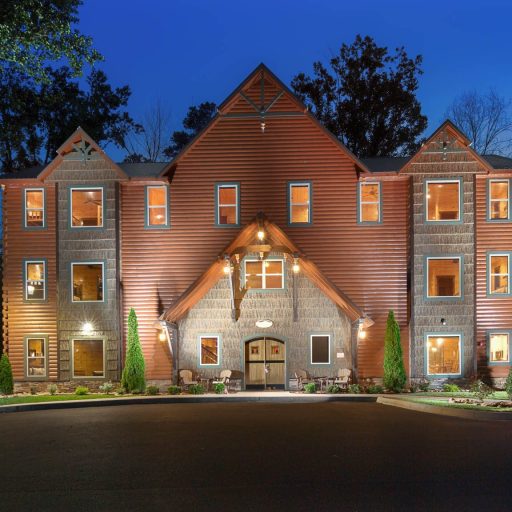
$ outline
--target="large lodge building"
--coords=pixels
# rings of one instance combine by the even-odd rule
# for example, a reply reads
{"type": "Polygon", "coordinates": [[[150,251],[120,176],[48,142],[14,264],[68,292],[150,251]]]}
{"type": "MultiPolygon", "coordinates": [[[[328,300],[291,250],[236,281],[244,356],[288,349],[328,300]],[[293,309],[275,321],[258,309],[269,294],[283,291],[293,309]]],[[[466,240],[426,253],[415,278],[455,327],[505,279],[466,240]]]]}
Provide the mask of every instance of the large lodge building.
{"type": "Polygon", "coordinates": [[[512,324],[511,258],[512,254],[511,159],[475,153],[466,137],[450,121],[444,122],[411,158],[358,158],[349,152],[264,65],[260,65],[220,106],[214,120],[169,164],[115,164],[80,127],[59,149],[56,157],[46,168],[25,170],[1,176],[4,198],[3,338],[19,388],[56,382],[71,386],[120,380],[125,352],[127,315],[133,306],[137,314],[148,380],[163,384],[175,380],[179,369],[189,369],[210,378],[229,368],[243,376],[243,387],[287,388],[296,371],[304,369],[314,376],[335,375],[340,368],[351,368],[354,379],[382,378],[385,327],[388,311],[393,310],[399,325],[409,379],[467,379],[479,375],[500,383],[509,371],[512,324]]]}

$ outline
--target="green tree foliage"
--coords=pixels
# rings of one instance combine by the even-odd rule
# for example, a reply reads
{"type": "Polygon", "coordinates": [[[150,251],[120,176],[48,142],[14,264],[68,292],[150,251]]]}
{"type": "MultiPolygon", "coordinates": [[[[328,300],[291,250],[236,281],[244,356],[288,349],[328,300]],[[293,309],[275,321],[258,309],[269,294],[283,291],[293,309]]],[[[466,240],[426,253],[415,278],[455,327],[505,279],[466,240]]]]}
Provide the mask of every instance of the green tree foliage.
{"type": "Polygon", "coordinates": [[[125,364],[122,375],[121,385],[127,392],[138,393],[144,392],[146,386],[145,381],[145,362],[138,334],[138,324],[135,310],[131,308],[128,318],[128,331],[127,350],[125,364]]]}
{"type": "Polygon", "coordinates": [[[406,383],[406,376],[403,359],[402,349],[400,339],[400,329],[398,324],[395,319],[393,311],[390,309],[388,316],[385,337],[384,360],[384,386],[388,389],[399,393],[404,387],[406,383]]]}
{"type": "Polygon", "coordinates": [[[57,149],[79,125],[97,142],[103,146],[113,143],[121,147],[125,135],[138,127],[125,109],[131,93],[128,86],[114,88],[110,85],[104,71],[94,69],[86,79],[87,88],[81,88],[68,67],[46,70],[51,78],[49,83],[39,83],[11,66],[0,69],[0,167],[4,172],[40,164],[46,164],[54,158],[57,149]]]}
{"type": "Polygon", "coordinates": [[[506,381],[505,386],[505,390],[510,400],[512,400],[512,368],[510,368],[506,381]]]}
{"type": "Polygon", "coordinates": [[[215,115],[217,108],[216,104],[212,102],[204,102],[199,105],[189,107],[187,114],[183,121],[184,130],[174,131],[171,137],[170,145],[164,150],[164,154],[168,157],[173,158],[208,124],[215,115]]]}
{"type": "Polygon", "coordinates": [[[0,61],[10,63],[19,71],[40,81],[51,82],[51,77],[47,65],[52,62],[67,60],[75,75],[81,74],[84,63],[92,64],[103,57],[92,47],[92,38],[83,35],[74,27],[78,22],[78,8],[82,4],[82,0],[1,0],[0,5],[0,61]]]}
{"type": "Polygon", "coordinates": [[[301,72],[292,79],[292,88],[319,120],[355,154],[360,157],[408,155],[416,151],[420,142],[418,138],[427,127],[427,118],[421,112],[421,106],[416,97],[418,78],[422,73],[421,67],[422,57],[409,58],[404,48],[397,48],[394,54],[390,54],[387,47],[379,47],[371,37],[357,35],[353,45],[342,44],[338,55],[332,58],[327,66],[318,61],[313,64],[313,78],[301,72]]]}
{"type": "Polygon", "coordinates": [[[6,352],[0,357],[0,393],[5,395],[12,394],[14,389],[13,380],[12,368],[6,352]]]}

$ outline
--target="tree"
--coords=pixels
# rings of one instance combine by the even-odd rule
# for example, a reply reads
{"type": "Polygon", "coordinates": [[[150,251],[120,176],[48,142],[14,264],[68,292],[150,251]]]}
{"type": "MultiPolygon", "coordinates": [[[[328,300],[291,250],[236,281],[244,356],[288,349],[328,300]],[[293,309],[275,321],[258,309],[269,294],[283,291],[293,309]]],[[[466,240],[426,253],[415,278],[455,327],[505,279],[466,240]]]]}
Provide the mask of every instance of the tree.
{"type": "Polygon", "coordinates": [[[12,369],[9,359],[5,352],[0,359],[0,393],[6,395],[12,394],[14,389],[12,369]]]}
{"type": "Polygon", "coordinates": [[[418,78],[422,73],[422,57],[409,58],[403,47],[398,48],[392,56],[386,47],[379,47],[371,37],[357,35],[353,45],[342,44],[338,55],[330,60],[330,70],[320,62],[313,63],[313,78],[301,72],[293,78],[291,85],[295,92],[322,123],[328,129],[355,154],[360,157],[409,155],[415,152],[421,141],[417,139],[427,127],[427,118],[421,112],[421,107],[416,95],[418,87],[418,78]]]}
{"type": "Polygon", "coordinates": [[[156,102],[145,114],[143,120],[138,129],[131,132],[123,141],[123,146],[127,153],[124,161],[133,163],[138,162],[161,162],[165,157],[165,143],[169,140],[170,126],[170,113],[160,102],[156,102]]]}
{"type": "Polygon", "coordinates": [[[395,392],[400,392],[404,387],[406,383],[406,376],[400,339],[400,329],[398,324],[395,319],[393,311],[391,309],[388,314],[385,337],[384,358],[384,387],[395,392]]]}
{"type": "Polygon", "coordinates": [[[51,61],[55,62],[67,59],[75,75],[81,74],[85,62],[92,64],[103,57],[92,47],[92,39],[82,34],[72,26],[78,23],[78,9],[83,0],[1,0],[0,5],[0,61],[10,63],[23,73],[40,81],[49,82],[51,78],[48,72],[47,64],[51,61]]]}
{"type": "Polygon", "coordinates": [[[466,92],[454,100],[447,110],[445,117],[450,119],[468,136],[472,143],[473,149],[481,154],[510,154],[510,144],[512,137],[511,101],[491,89],[485,94],[481,94],[475,91],[466,92]]]}
{"type": "Polygon", "coordinates": [[[508,374],[505,385],[505,390],[510,400],[512,400],[512,367],[511,367],[508,374]]]}
{"type": "Polygon", "coordinates": [[[217,110],[216,104],[212,102],[204,102],[199,105],[189,107],[187,114],[183,121],[184,130],[178,131],[174,131],[171,137],[171,144],[163,151],[167,157],[173,158],[209,123],[214,116],[217,110]]]}
{"type": "Polygon", "coordinates": [[[145,379],[145,362],[138,334],[138,324],[135,310],[131,307],[128,318],[128,331],[127,350],[125,364],[122,374],[121,386],[128,392],[140,393],[144,392],[146,386],[145,379]]]}
{"type": "Polygon", "coordinates": [[[10,66],[0,71],[0,164],[3,171],[9,171],[38,164],[47,164],[55,155],[57,149],[79,125],[95,140],[104,147],[110,143],[120,146],[129,131],[136,129],[136,125],[125,109],[131,93],[128,86],[114,88],[110,85],[104,71],[94,69],[86,79],[87,88],[83,89],[73,78],[71,70],[67,67],[46,70],[51,78],[49,83],[39,83],[10,66]]]}

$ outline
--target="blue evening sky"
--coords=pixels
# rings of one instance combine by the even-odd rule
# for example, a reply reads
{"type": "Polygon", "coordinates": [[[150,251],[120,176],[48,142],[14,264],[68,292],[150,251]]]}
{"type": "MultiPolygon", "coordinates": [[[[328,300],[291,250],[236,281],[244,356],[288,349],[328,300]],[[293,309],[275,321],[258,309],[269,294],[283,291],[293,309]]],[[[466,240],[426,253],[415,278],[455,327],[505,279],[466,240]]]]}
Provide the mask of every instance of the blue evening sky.
{"type": "MultiPolygon", "coordinates": [[[[96,47],[106,58],[101,65],[114,85],[129,85],[133,91],[128,110],[137,119],[158,100],[170,110],[173,129],[179,129],[188,106],[209,100],[219,103],[262,61],[286,83],[299,71],[311,72],[314,60],[326,62],[338,49],[342,42],[351,43],[357,33],[373,36],[378,44],[393,48],[403,45],[410,56],[422,54],[424,61],[418,96],[429,119],[429,131],[433,130],[442,119],[447,106],[455,97],[470,88],[483,92],[492,87],[505,96],[511,97],[512,71],[512,4],[511,0],[421,1],[411,0],[259,0],[255,2],[222,0],[85,0],[80,12],[80,30],[93,37],[96,47]]],[[[107,151],[116,161],[122,158],[121,152],[110,146],[107,151]]]]}

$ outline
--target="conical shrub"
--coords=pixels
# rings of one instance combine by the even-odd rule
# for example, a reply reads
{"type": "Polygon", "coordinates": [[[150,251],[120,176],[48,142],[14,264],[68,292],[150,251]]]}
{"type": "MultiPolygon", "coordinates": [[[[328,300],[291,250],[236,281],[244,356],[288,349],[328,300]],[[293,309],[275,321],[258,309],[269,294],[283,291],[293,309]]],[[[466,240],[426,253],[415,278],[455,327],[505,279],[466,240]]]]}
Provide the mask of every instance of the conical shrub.
{"type": "Polygon", "coordinates": [[[138,334],[138,324],[135,310],[131,308],[128,318],[128,331],[127,350],[125,364],[122,374],[121,386],[128,392],[133,393],[143,393],[146,387],[145,378],[145,362],[138,334]]]}
{"type": "Polygon", "coordinates": [[[0,359],[0,393],[6,395],[12,394],[14,389],[12,369],[8,356],[4,353],[0,359]]]}
{"type": "Polygon", "coordinates": [[[406,376],[400,339],[400,329],[398,324],[395,319],[393,311],[391,309],[388,314],[385,338],[384,365],[384,386],[388,389],[395,392],[399,392],[405,387],[406,381],[406,376]]]}

